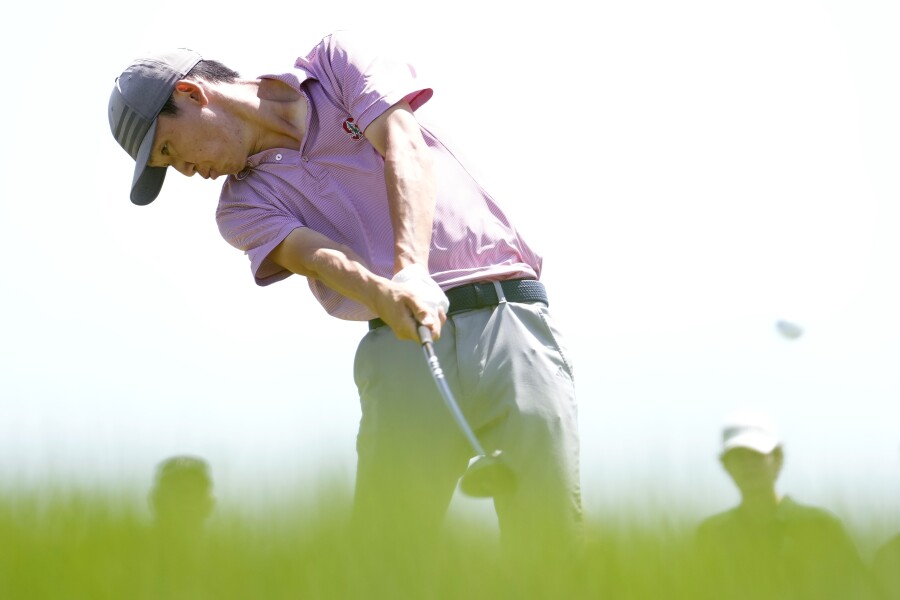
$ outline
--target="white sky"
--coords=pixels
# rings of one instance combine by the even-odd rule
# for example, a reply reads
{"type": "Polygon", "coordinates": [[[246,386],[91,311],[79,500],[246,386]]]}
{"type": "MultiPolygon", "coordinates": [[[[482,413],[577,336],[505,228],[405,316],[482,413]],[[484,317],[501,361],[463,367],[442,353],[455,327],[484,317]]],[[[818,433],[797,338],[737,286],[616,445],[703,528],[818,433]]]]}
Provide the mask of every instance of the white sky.
{"type": "Polygon", "coordinates": [[[802,500],[823,503],[851,521],[877,514],[900,528],[900,315],[900,206],[900,7],[890,0],[634,1],[586,5],[568,0],[516,11],[466,0],[438,9],[403,1],[388,7],[356,2],[264,16],[228,0],[197,16],[177,2],[160,2],[154,15],[125,2],[99,21],[86,3],[18,3],[0,28],[6,90],[0,221],[7,227],[0,325],[0,480],[20,484],[43,479],[149,482],[155,461],[175,452],[199,453],[211,461],[222,496],[316,485],[322,476],[352,482],[358,406],[351,375],[353,353],[366,326],[328,318],[298,278],[263,289],[252,284],[247,259],[220,238],[213,219],[219,184],[170,174],[160,198],[149,207],[133,207],[127,198],[133,163],[109,135],[105,108],[114,78],[132,58],[150,49],[187,45],[250,76],[285,69],[332,28],[372,28],[434,81],[435,97],[420,113],[443,130],[544,259],[544,282],[575,363],[582,433],[585,506],[591,512],[631,507],[688,507],[701,513],[728,507],[737,497],[715,460],[720,420],[735,407],[769,410],[786,436],[787,464],[781,488],[802,500]],[[773,329],[777,318],[793,319],[806,329],[800,340],[784,341],[773,329]]]}

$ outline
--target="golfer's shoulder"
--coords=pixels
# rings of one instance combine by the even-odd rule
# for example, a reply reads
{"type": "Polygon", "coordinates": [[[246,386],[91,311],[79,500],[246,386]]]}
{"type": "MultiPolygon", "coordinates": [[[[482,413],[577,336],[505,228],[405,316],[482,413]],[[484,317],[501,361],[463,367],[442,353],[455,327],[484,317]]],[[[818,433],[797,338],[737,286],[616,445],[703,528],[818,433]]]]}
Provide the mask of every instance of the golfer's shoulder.
{"type": "Polygon", "coordinates": [[[309,51],[304,62],[315,64],[323,61],[329,63],[335,61],[342,62],[358,54],[367,55],[384,47],[384,42],[378,43],[379,38],[374,37],[371,33],[361,29],[345,28],[332,30],[323,36],[319,40],[309,51]]]}
{"type": "Polygon", "coordinates": [[[789,497],[785,497],[780,504],[779,509],[779,516],[785,520],[805,523],[843,527],[842,523],[839,517],[834,513],[824,507],[798,502],[789,497]]]}
{"type": "Polygon", "coordinates": [[[728,510],[714,514],[706,518],[700,522],[697,528],[697,537],[700,541],[716,539],[722,537],[728,537],[733,530],[740,527],[741,524],[736,507],[728,510]]]}

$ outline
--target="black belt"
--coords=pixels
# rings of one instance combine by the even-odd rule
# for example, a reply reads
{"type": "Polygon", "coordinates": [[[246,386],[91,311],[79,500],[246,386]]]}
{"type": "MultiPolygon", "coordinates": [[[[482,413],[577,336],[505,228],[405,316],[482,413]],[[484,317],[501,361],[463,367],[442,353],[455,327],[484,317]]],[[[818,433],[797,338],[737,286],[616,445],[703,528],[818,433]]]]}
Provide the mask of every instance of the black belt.
{"type": "MultiPolygon", "coordinates": [[[[500,300],[493,282],[469,284],[453,288],[445,292],[450,302],[448,316],[460,312],[499,305],[500,300]]],[[[548,305],[546,290],[540,281],[528,279],[518,279],[499,282],[507,302],[528,303],[541,303],[548,305]]],[[[379,317],[369,321],[369,329],[373,330],[387,324],[379,317]]]]}

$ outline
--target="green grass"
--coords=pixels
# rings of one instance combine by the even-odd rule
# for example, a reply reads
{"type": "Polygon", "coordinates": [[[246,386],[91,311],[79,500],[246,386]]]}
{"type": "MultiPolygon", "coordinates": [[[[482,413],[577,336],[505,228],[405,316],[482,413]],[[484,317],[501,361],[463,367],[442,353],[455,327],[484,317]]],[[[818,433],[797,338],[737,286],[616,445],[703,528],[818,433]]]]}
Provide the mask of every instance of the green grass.
{"type": "Polygon", "coordinates": [[[724,598],[705,565],[692,551],[692,528],[661,518],[652,520],[636,515],[623,515],[612,522],[588,522],[586,547],[580,558],[552,567],[540,562],[528,564],[501,556],[493,533],[472,522],[448,522],[445,538],[434,552],[403,553],[402,547],[363,548],[346,533],[346,498],[322,497],[313,505],[306,504],[289,513],[280,509],[264,516],[217,512],[202,535],[183,538],[161,534],[154,529],[140,503],[123,495],[55,492],[23,494],[0,493],[0,598],[6,600],[73,599],[182,599],[419,598],[612,598],[634,600],[724,598]]]}

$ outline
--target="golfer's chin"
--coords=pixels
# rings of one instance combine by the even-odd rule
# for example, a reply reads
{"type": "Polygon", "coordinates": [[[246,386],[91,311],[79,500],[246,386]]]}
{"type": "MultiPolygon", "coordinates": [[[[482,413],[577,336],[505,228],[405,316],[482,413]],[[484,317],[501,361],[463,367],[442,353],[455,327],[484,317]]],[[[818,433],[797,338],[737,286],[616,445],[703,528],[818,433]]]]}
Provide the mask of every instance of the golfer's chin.
{"type": "Polygon", "coordinates": [[[226,176],[233,173],[221,172],[215,169],[211,169],[205,174],[199,170],[196,174],[205,180],[215,180],[221,176],[226,176]]]}
{"type": "Polygon", "coordinates": [[[233,175],[238,175],[242,171],[246,169],[246,165],[227,165],[219,169],[211,168],[209,172],[209,178],[214,180],[220,177],[227,177],[233,175]]]}

